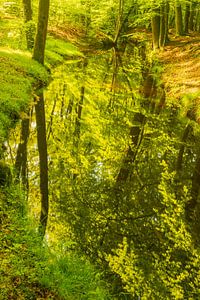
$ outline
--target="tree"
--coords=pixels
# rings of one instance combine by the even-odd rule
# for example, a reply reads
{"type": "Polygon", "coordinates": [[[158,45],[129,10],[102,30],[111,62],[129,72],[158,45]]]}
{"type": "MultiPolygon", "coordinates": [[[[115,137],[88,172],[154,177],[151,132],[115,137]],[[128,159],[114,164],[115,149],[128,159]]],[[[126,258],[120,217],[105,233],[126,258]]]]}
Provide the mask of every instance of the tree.
{"type": "Polygon", "coordinates": [[[33,48],[34,44],[34,35],[35,27],[32,21],[32,11],[31,0],[23,0],[24,16],[25,23],[26,27],[25,26],[26,33],[27,49],[31,50],[33,48]]]}
{"type": "MultiPolygon", "coordinates": [[[[21,131],[20,142],[18,146],[16,158],[15,165],[17,180],[19,180],[21,175],[23,186],[28,189],[28,184],[27,163],[27,146],[29,135],[29,124],[30,126],[29,116],[30,110],[27,117],[26,115],[26,117],[22,119],[21,127],[21,131]]],[[[26,35],[27,49],[30,50],[33,48],[34,44],[34,38],[33,33],[34,27],[32,22],[32,11],[31,0],[23,0],[24,15],[24,19],[26,27],[26,35]]]]}
{"type": "Polygon", "coordinates": [[[18,146],[15,164],[16,174],[17,180],[21,179],[20,178],[21,176],[23,185],[28,191],[28,179],[27,160],[27,146],[29,135],[29,127],[30,125],[29,112],[28,115],[22,120],[21,125],[21,131],[20,142],[18,146]]]}
{"type": "Polygon", "coordinates": [[[190,14],[190,2],[188,1],[186,2],[185,13],[185,17],[184,21],[185,25],[184,32],[185,30],[185,34],[188,34],[189,30],[189,26],[190,14]]]}
{"type": "Polygon", "coordinates": [[[153,5],[152,10],[152,16],[151,20],[152,30],[152,36],[153,48],[154,50],[157,49],[164,47],[166,42],[168,39],[168,24],[169,8],[169,4],[168,0],[164,0],[166,1],[163,1],[155,7],[153,5]]]}
{"type": "MultiPolygon", "coordinates": [[[[46,131],[46,127],[45,112],[44,101],[43,86],[40,86],[38,90],[38,96],[36,99],[35,109],[36,113],[37,135],[38,147],[39,154],[40,176],[41,205],[40,222],[39,231],[42,237],[45,235],[46,228],[47,226],[49,205],[48,190],[48,156],[47,152],[46,131]]],[[[33,54],[33,59],[37,61],[41,64],[44,64],[44,60],[45,48],[47,32],[48,21],[49,11],[49,0],[40,0],[39,5],[38,22],[37,26],[37,30],[34,49],[33,54]]]]}
{"type": "Polygon", "coordinates": [[[49,7],[50,1],[48,0],[40,0],[39,5],[38,22],[34,48],[33,55],[33,59],[37,61],[42,64],[44,64],[44,60],[45,48],[47,32],[48,21],[49,13],[49,7]]]}
{"type": "Polygon", "coordinates": [[[160,48],[160,7],[155,7],[157,8],[153,8],[152,25],[152,33],[153,47],[155,51],[157,49],[160,48]]]}
{"type": "Polygon", "coordinates": [[[183,23],[182,10],[182,6],[180,1],[178,0],[176,0],[175,5],[175,21],[176,31],[176,35],[183,35],[183,23]]]}

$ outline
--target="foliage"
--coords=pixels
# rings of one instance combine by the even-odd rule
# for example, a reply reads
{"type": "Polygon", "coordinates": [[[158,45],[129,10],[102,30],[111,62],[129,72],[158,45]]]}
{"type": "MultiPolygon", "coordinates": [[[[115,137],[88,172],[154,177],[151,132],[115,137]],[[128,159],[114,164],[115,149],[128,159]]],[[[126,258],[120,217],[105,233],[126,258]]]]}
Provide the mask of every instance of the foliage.
{"type": "MultiPolygon", "coordinates": [[[[47,71],[35,62],[30,62],[30,53],[5,49],[5,44],[16,49],[25,49],[25,29],[20,18],[12,20],[5,21],[4,16],[0,21],[4,30],[1,41],[2,71],[1,107],[2,136],[6,138],[8,130],[13,126],[13,111],[19,118],[38,85],[49,85],[45,92],[46,108],[50,195],[51,205],[47,237],[49,245],[53,248],[53,241],[59,241],[58,235],[65,238],[60,247],[80,251],[84,257],[58,251],[56,247],[53,255],[42,245],[33,226],[29,227],[25,214],[13,216],[13,205],[23,212],[25,207],[20,204],[18,192],[12,187],[8,195],[10,212],[6,205],[3,212],[4,226],[2,240],[8,255],[4,257],[5,280],[3,296],[36,298],[41,296],[58,299],[106,299],[108,296],[94,268],[85,260],[85,256],[99,265],[106,274],[115,298],[120,299],[198,299],[200,294],[199,253],[199,225],[186,219],[187,207],[199,185],[195,186],[194,180],[199,160],[198,93],[186,95],[179,101],[174,92],[169,100],[169,92],[164,86],[161,76],[167,83],[169,79],[177,84],[177,77],[171,75],[166,79],[164,73],[168,74],[151,52],[150,34],[152,17],[160,13],[163,1],[92,1],[61,1],[53,0],[51,5],[49,35],[47,41],[45,63],[51,74],[51,82],[47,71]],[[195,118],[191,118],[188,113],[195,108],[195,118]],[[191,129],[186,136],[185,132],[189,123],[191,129]],[[9,243],[5,242],[7,234],[9,243]]],[[[38,159],[36,151],[34,116],[29,144],[29,198],[32,215],[38,215],[39,200],[38,159]]],[[[169,38],[174,32],[175,1],[169,1],[169,38]]],[[[196,14],[193,20],[198,31],[199,18],[196,14]]],[[[189,57],[197,56],[198,52],[193,53],[188,44],[189,57]]],[[[182,10],[186,13],[186,2],[181,0],[182,10]]],[[[34,22],[37,3],[33,0],[34,22]]],[[[184,41],[180,41],[174,44],[178,50],[184,41]]],[[[194,211],[197,216],[199,212],[198,204],[194,211]]]]}
{"type": "MultiPolygon", "coordinates": [[[[175,174],[170,173],[165,162],[163,162],[163,170],[161,182],[159,186],[159,190],[161,197],[161,202],[163,206],[162,212],[157,211],[156,215],[151,221],[160,248],[157,251],[154,244],[149,252],[138,253],[137,245],[130,243],[125,237],[117,250],[107,256],[107,259],[112,270],[119,274],[127,291],[134,295],[143,299],[175,299],[198,298],[200,289],[199,264],[199,253],[193,247],[192,241],[184,222],[184,201],[176,200],[172,187],[175,174]]],[[[188,190],[185,188],[183,197],[187,197],[188,190]]]]}
{"type": "Polygon", "coordinates": [[[30,104],[33,96],[33,87],[38,85],[42,81],[45,85],[49,78],[47,71],[38,64],[31,60],[29,53],[24,53],[7,48],[0,48],[0,55],[1,66],[0,85],[1,86],[0,93],[0,103],[1,107],[0,118],[0,127],[1,137],[4,138],[6,137],[10,128],[14,126],[16,122],[20,117],[20,113],[25,112],[30,104]]]}
{"type": "Polygon", "coordinates": [[[112,51],[91,57],[85,62],[72,63],[56,70],[53,81],[46,94],[47,101],[52,100],[46,111],[49,118],[48,128],[50,163],[51,167],[50,176],[52,197],[61,222],[66,222],[69,234],[84,253],[90,257],[92,261],[98,261],[102,268],[107,270],[113,284],[114,294],[120,297],[122,292],[119,287],[122,284],[129,298],[140,297],[144,299],[183,299],[189,297],[199,297],[199,259],[198,248],[194,247],[192,234],[185,219],[185,205],[190,198],[191,179],[196,149],[195,143],[187,144],[183,159],[184,173],[176,174],[176,163],[180,148],[183,129],[188,123],[187,118],[174,110],[173,104],[167,102],[159,110],[160,100],[163,94],[163,84],[161,80],[162,68],[153,56],[147,54],[146,61],[141,63],[143,53],[141,47],[129,48],[119,57],[112,51]],[[142,129],[141,143],[139,145],[134,163],[130,164],[130,176],[120,187],[120,182],[116,183],[116,179],[123,164],[123,160],[131,143],[130,130],[135,125],[142,129]],[[80,136],[76,136],[77,116],[77,109],[81,96],[82,87],[84,87],[84,101],[80,123],[81,129],[80,136]],[[145,122],[138,125],[134,118],[139,113],[145,115],[145,122]],[[117,279],[113,280],[111,270],[117,279]],[[143,93],[150,95],[146,99],[143,93]],[[150,87],[148,79],[153,83],[150,87]]]}
{"type": "Polygon", "coordinates": [[[24,197],[21,193],[20,189],[12,186],[6,190],[6,193],[1,190],[1,199],[2,205],[1,216],[2,222],[1,243],[2,247],[1,258],[1,290],[0,299],[21,299],[35,299],[39,297],[47,297],[53,299],[108,299],[108,295],[101,280],[101,276],[94,267],[89,264],[86,260],[72,253],[63,253],[51,254],[46,245],[41,245],[41,241],[35,230],[34,226],[27,217],[26,205],[24,201],[24,197]]]}

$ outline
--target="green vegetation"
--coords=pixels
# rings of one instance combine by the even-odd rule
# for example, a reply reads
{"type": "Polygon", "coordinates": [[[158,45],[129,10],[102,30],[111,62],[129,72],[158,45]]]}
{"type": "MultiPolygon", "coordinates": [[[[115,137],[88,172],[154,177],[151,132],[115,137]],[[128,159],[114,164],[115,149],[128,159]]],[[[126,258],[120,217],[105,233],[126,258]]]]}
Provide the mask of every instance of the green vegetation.
{"type": "Polygon", "coordinates": [[[200,35],[200,3],[194,0],[161,0],[157,1],[129,0],[86,0],[53,1],[45,0],[28,0],[7,2],[0,0],[0,149],[1,249],[1,284],[0,300],[18,299],[99,300],[108,299],[131,300],[139,299],[143,300],[200,299],[200,293],[200,158],[199,97],[200,67],[199,63],[200,35]]]}
{"type": "Polygon", "coordinates": [[[0,60],[1,64],[0,85],[0,103],[1,107],[0,118],[0,133],[1,139],[5,139],[8,134],[8,130],[14,126],[16,122],[20,117],[20,113],[26,112],[28,107],[33,99],[34,88],[39,84],[37,83],[41,81],[45,84],[47,84],[49,76],[46,70],[37,63],[35,62],[32,63],[29,53],[19,51],[8,48],[0,48],[0,60]]]}
{"type": "Polygon", "coordinates": [[[71,252],[65,253],[59,253],[53,254],[44,243],[42,243],[37,233],[34,225],[27,217],[27,205],[24,200],[24,196],[18,187],[11,186],[5,190],[1,190],[1,238],[0,236],[2,249],[1,256],[1,280],[0,284],[1,290],[0,295],[0,299],[39,299],[37,298],[48,299],[108,299],[108,296],[100,277],[100,273],[84,259],[71,252]]]}

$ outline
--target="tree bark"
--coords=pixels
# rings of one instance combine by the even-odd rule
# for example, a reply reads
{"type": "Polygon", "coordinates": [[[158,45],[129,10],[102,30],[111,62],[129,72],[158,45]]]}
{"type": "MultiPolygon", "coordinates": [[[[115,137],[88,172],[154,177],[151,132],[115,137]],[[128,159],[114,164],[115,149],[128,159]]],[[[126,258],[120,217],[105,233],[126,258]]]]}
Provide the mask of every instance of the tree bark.
{"type": "MultiPolygon", "coordinates": [[[[47,152],[46,131],[45,110],[44,101],[44,97],[42,89],[44,87],[40,86],[38,92],[38,100],[35,106],[36,115],[37,135],[38,147],[39,155],[40,177],[41,206],[40,221],[39,228],[39,232],[42,238],[44,237],[46,230],[48,218],[49,203],[48,190],[48,156],[47,152]]],[[[38,19],[37,30],[34,48],[33,55],[33,59],[40,63],[40,64],[44,64],[44,59],[47,31],[49,12],[49,8],[50,0],[40,0],[39,5],[38,19]]]]}
{"type": "Polygon", "coordinates": [[[18,181],[20,180],[20,176],[21,177],[23,186],[27,188],[25,189],[28,189],[28,185],[27,166],[27,146],[29,135],[29,127],[30,123],[29,116],[28,117],[22,120],[21,127],[21,133],[20,142],[18,146],[16,158],[15,163],[16,176],[18,181]]]}
{"type": "Polygon", "coordinates": [[[153,13],[154,15],[152,17],[152,33],[153,49],[155,50],[160,48],[160,9],[153,9],[153,13]]]}
{"type": "Polygon", "coordinates": [[[49,5],[50,1],[48,0],[40,0],[39,5],[38,22],[37,27],[37,31],[36,36],[34,49],[33,54],[33,59],[37,61],[42,64],[44,64],[44,60],[45,48],[47,32],[48,21],[49,13],[49,5]]]}
{"type": "Polygon", "coordinates": [[[37,140],[39,155],[40,178],[40,182],[41,202],[41,208],[40,219],[39,232],[42,237],[45,235],[46,227],[47,227],[48,215],[49,208],[48,189],[48,156],[47,151],[46,130],[45,110],[44,107],[44,96],[43,91],[40,91],[39,95],[38,93],[39,98],[35,106],[36,115],[37,133],[37,140]]]}
{"type": "Polygon", "coordinates": [[[176,4],[175,9],[175,19],[176,31],[176,35],[179,36],[183,35],[183,24],[182,9],[181,2],[180,4],[179,0],[177,0],[175,6],[176,4]]]}
{"type": "Polygon", "coordinates": [[[189,26],[190,14],[190,5],[187,1],[186,3],[185,14],[185,21],[184,19],[185,26],[185,30],[184,28],[185,34],[188,34],[189,30],[189,26]]]}
{"type": "Polygon", "coordinates": [[[34,32],[35,28],[33,24],[31,24],[32,18],[32,11],[31,0],[23,0],[24,16],[25,23],[26,25],[26,35],[27,49],[30,50],[33,48],[34,44],[34,32]]]}
{"type": "Polygon", "coordinates": [[[160,26],[159,43],[159,47],[164,47],[166,39],[166,29],[167,31],[166,27],[167,23],[166,25],[165,12],[166,14],[165,9],[165,3],[162,3],[160,9],[160,26]]]}

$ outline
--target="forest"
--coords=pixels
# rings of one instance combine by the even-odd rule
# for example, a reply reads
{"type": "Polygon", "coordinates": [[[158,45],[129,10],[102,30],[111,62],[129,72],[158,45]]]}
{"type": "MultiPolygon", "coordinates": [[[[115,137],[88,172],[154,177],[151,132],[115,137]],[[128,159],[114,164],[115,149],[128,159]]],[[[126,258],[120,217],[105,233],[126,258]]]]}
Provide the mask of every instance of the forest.
{"type": "Polygon", "coordinates": [[[0,225],[1,229],[0,274],[0,300],[40,300],[44,299],[67,300],[174,300],[200,300],[200,93],[200,0],[67,0],[0,0],[0,225]]]}

